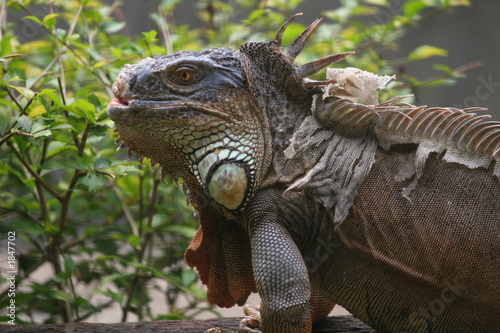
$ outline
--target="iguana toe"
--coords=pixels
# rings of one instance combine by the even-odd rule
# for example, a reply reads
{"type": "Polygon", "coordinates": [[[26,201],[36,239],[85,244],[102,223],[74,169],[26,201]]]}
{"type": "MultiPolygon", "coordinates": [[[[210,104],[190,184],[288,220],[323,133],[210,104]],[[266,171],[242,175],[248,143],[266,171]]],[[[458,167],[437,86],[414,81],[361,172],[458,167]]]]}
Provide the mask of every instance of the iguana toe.
{"type": "Polygon", "coordinates": [[[246,316],[242,319],[240,323],[240,327],[237,333],[261,333],[261,323],[260,306],[254,306],[249,304],[245,304],[243,308],[244,312],[246,316]]]}
{"type": "Polygon", "coordinates": [[[261,324],[260,307],[247,304],[243,307],[245,317],[241,320],[239,328],[237,332],[228,331],[228,330],[216,327],[208,330],[204,333],[262,333],[261,329],[261,324]]]}

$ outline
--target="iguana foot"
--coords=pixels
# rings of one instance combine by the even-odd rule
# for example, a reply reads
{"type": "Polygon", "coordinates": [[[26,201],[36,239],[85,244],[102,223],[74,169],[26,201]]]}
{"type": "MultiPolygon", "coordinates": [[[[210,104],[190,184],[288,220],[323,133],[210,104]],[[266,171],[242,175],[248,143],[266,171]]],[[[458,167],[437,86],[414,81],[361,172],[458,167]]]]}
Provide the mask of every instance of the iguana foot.
{"type": "MultiPolygon", "coordinates": [[[[260,306],[254,306],[247,304],[243,308],[245,316],[241,321],[237,333],[262,333],[261,328],[260,330],[261,325],[260,306]]],[[[206,331],[205,333],[236,333],[220,328],[213,328],[206,331]]]]}
{"type": "Polygon", "coordinates": [[[239,329],[237,333],[261,333],[261,323],[260,306],[253,306],[249,304],[245,304],[243,307],[244,312],[246,316],[241,320],[239,329]]]}

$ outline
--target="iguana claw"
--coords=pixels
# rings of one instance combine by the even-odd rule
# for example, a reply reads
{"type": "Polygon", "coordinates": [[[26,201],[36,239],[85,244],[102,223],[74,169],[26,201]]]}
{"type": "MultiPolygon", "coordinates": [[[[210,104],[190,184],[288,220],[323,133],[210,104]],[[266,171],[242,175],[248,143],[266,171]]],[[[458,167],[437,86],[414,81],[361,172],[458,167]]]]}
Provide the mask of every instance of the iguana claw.
{"type": "Polygon", "coordinates": [[[261,328],[260,330],[261,325],[260,306],[254,306],[247,304],[243,308],[245,316],[241,321],[239,328],[237,332],[232,332],[225,329],[219,328],[213,328],[206,331],[205,333],[262,333],[261,328]]]}
{"type": "Polygon", "coordinates": [[[243,307],[244,312],[246,316],[241,320],[239,329],[237,333],[261,333],[261,323],[260,306],[253,306],[249,304],[245,304],[243,307]]]}

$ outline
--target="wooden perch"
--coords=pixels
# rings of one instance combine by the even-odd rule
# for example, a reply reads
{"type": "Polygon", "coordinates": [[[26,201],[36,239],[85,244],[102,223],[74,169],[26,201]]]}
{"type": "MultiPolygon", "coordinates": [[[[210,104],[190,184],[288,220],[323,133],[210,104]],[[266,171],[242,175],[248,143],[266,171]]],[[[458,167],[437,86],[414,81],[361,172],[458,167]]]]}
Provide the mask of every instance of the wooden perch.
{"type": "MultiPolygon", "coordinates": [[[[218,327],[233,331],[237,330],[241,318],[232,317],[234,318],[220,318],[205,320],[169,320],[106,324],[92,323],[51,324],[34,326],[22,325],[11,326],[7,325],[0,325],[0,332],[11,333],[42,333],[46,332],[57,333],[69,332],[76,333],[116,333],[127,332],[158,333],[202,333],[211,328],[218,327]]],[[[346,333],[350,332],[365,333],[374,333],[375,331],[359,320],[350,316],[333,316],[314,325],[313,333],[346,333]]]]}

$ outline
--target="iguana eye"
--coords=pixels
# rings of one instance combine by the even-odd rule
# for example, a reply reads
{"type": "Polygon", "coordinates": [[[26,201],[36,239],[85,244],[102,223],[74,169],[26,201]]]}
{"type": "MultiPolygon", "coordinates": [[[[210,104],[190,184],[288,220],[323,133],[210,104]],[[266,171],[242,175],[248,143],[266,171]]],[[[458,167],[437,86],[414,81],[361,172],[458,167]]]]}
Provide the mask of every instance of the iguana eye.
{"type": "Polygon", "coordinates": [[[174,76],[180,84],[188,84],[192,83],[196,80],[197,76],[198,73],[194,70],[190,68],[184,67],[180,67],[182,68],[178,68],[174,73],[174,76]]]}

